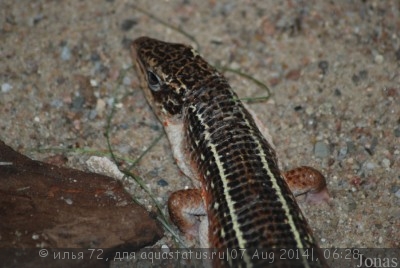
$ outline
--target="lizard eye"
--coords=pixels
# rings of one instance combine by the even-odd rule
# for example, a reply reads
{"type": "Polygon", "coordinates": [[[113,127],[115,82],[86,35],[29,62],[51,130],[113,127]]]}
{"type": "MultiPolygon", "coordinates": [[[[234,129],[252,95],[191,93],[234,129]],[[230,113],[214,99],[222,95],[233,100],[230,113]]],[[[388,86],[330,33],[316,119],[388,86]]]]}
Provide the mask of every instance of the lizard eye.
{"type": "Polygon", "coordinates": [[[150,89],[154,91],[158,91],[160,90],[160,86],[161,84],[159,79],[157,75],[150,71],[149,70],[147,74],[148,78],[148,85],[150,89]]]}

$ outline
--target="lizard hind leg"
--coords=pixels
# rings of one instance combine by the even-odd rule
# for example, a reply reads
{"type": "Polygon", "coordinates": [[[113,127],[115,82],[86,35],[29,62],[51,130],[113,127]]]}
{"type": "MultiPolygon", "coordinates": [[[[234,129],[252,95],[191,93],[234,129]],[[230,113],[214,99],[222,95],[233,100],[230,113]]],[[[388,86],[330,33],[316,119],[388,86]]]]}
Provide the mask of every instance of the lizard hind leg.
{"type": "Polygon", "coordinates": [[[177,191],[171,194],[168,201],[168,208],[171,220],[178,227],[181,232],[183,232],[188,240],[192,240],[197,237],[199,237],[199,241],[201,248],[208,244],[208,223],[206,215],[206,211],[202,197],[201,190],[197,189],[186,189],[177,191]]]}
{"type": "Polygon", "coordinates": [[[305,194],[307,202],[315,203],[319,203],[324,201],[329,203],[330,199],[330,196],[327,189],[325,177],[317,170],[311,167],[306,166],[302,166],[297,168],[287,171],[283,173],[285,180],[293,194],[297,196],[305,194]]]}

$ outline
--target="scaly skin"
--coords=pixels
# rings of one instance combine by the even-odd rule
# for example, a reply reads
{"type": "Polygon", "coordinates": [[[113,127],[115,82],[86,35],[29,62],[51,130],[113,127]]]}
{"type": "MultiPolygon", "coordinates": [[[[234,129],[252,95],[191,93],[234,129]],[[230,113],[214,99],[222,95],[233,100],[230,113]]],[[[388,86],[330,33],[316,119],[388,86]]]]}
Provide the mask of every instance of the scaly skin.
{"type": "MultiPolygon", "coordinates": [[[[284,177],[279,169],[274,149],[258,128],[257,123],[235,94],[225,78],[202,58],[188,45],[168,43],[142,36],[133,42],[131,53],[146,97],[153,110],[164,126],[173,150],[178,165],[186,175],[199,182],[201,191],[184,192],[180,191],[171,196],[169,203],[170,214],[172,219],[182,231],[193,234],[193,229],[197,226],[192,214],[207,214],[206,228],[201,228],[205,233],[205,241],[201,244],[212,248],[279,249],[286,248],[297,249],[300,258],[291,262],[275,260],[274,267],[326,267],[310,229],[284,177]],[[304,257],[306,249],[313,250],[314,259],[304,257]],[[314,261],[317,255],[321,261],[314,261]],[[194,211],[189,208],[195,206],[194,211]]],[[[270,260],[253,259],[248,249],[240,262],[214,262],[216,266],[236,265],[249,266],[265,266],[270,260]]],[[[325,180],[317,170],[308,170],[309,175],[303,177],[314,182],[317,191],[325,188],[325,180]]],[[[288,175],[288,179],[295,186],[294,178],[301,178],[302,174],[294,171],[293,176],[288,175]]]]}

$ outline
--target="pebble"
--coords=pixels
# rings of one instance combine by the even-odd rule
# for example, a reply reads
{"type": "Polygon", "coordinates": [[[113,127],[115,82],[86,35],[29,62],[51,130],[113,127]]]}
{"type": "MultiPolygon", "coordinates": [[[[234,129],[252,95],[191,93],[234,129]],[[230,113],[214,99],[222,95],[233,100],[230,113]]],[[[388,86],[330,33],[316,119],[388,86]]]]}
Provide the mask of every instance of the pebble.
{"type": "Polygon", "coordinates": [[[12,87],[13,89],[12,85],[11,85],[8,83],[3,83],[1,86],[1,90],[3,93],[7,93],[7,92],[11,91],[12,87]]]}
{"type": "Polygon", "coordinates": [[[310,107],[307,107],[305,111],[307,115],[312,115],[314,112],[313,108],[309,106],[310,107]]]}
{"type": "Polygon", "coordinates": [[[170,252],[170,250],[168,246],[169,245],[163,244],[161,247],[161,251],[164,252],[170,252]]]}
{"type": "Polygon", "coordinates": [[[314,151],[315,156],[321,158],[325,158],[329,156],[330,152],[328,145],[323,142],[320,141],[315,144],[314,151]]]}
{"type": "Polygon", "coordinates": [[[168,185],[168,182],[166,180],[162,179],[161,179],[159,180],[158,180],[157,184],[162,187],[164,187],[168,185]]]}
{"type": "Polygon", "coordinates": [[[82,109],[85,102],[85,100],[83,96],[78,96],[74,98],[73,97],[72,104],[72,109],[78,111],[82,109]]]}
{"type": "Polygon", "coordinates": [[[123,78],[123,85],[128,86],[130,86],[132,82],[131,81],[130,77],[126,76],[123,78]]]}
{"type": "Polygon", "coordinates": [[[70,50],[67,46],[63,46],[61,52],[60,56],[63,61],[67,61],[70,60],[71,56],[71,52],[70,50]]]}
{"type": "Polygon", "coordinates": [[[400,137],[400,127],[398,127],[394,129],[394,133],[395,137],[400,137]]]}
{"type": "Polygon", "coordinates": [[[375,169],[375,164],[371,162],[367,162],[365,166],[367,169],[371,170],[375,169]]]}
{"type": "Polygon", "coordinates": [[[400,199],[400,189],[395,192],[395,196],[400,199]]]}
{"type": "Polygon", "coordinates": [[[120,29],[121,27],[121,30],[125,31],[129,31],[132,27],[136,25],[139,22],[135,19],[128,19],[124,20],[121,24],[120,29]]]}
{"type": "Polygon", "coordinates": [[[33,234],[32,237],[33,240],[35,240],[39,239],[39,235],[37,234],[33,234]]]}
{"type": "Polygon", "coordinates": [[[353,74],[352,78],[351,78],[354,84],[357,85],[359,83],[360,79],[358,75],[354,74],[353,74]]]}
{"type": "Polygon", "coordinates": [[[318,66],[321,70],[323,75],[324,73],[324,76],[327,72],[329,67],[329,65],[328,61],[324,60],[320,61],[318,64],[318,66]]]}
{"type": "Polygon", "coordinates": [[[88,169],[92,172],[97,173],[104,175],[121,180],[125,175],[119,170],[117,165],[109,159],[106,157],[91,156],[86,162],[86,165],[88,169]]]}
{"type": "Polygon", "coordinates": [[[365,79],[369,78],[368,77],[368,71],[366,70],[362,70],[360,71],[359,72],[359,78],[364,80],[365,79]]]}
{"type": "Polygon", "coordinates": [[[96,111],[99,115],[103,115],[103,114],[105,111],[106,106],[106,102],[102,99],[97,99],[96,106],[95,111],[96,109],[96,111]]]}
{"type": "Polygon", "coordinates": [[[115,100],[114,97],[109,97],[106,101],[107,105],[110,107],[112,107],[114,103],[115,100]]]}
{"type": "Polygon", "coordinates": [[[50,105],[51,107],[56,108],[61,108],[63,105],[63,101],[58,99],[53,99],[52,101],[51,99],[50,105]]]}
{"type": "Polygon", "coordinates": [[[94,120],[97,116],[97,114],[98,114],[96,110],[90,110],[89,113],[88,117],[90,120],[94,120]]]}
{"type": "Polygon", "coordinates": [[[390,168],[390,166],[391,164],[389,159],[385,158],[382,160],[382,166],[386,168],[390,168]]]}
{"type": "Polygon", "coordinates": [[[349,141],[347,142],[346,143],[346,144],[348,152],[349,153],[355,152],[356,148],[355,144],[353,142],[349,141]]]}
{"type": "Polygon", "coordinates": [[[382,64],[384,60],[384,57],[382,55],[378,54],[376,56],[375,54],[374,61],[378,64],[382,64]]]}
{"type": "Polygon", "coordinates": [[[348,150],[347,146],[345,147],[341,147],[339,150],[338,156],[338,160],[343,160],[346,156],[348,152],[348,150]]]}
{"type": "Polygon", "coordinates": [[[90,85],[93,87],[97,87],[98,85],[98,84],[97,80],[93,79],[90,79],[90,85]]]}

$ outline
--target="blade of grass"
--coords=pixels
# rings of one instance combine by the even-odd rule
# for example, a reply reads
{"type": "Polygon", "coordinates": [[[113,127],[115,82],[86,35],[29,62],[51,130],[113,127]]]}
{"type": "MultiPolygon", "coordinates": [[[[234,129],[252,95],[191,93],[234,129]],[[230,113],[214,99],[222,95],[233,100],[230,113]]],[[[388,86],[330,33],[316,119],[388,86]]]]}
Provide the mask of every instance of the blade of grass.
{"type": "Polygon", "coordinates": [[[135,9],[151,18],[152,19],[165,26],[166,27],[178,32],[186,37],[196,44],[196,48],[194,48],[198,51],[200,51],[200,46],[195,37],[191,35],[179,27],[175,26],[164,21],[160,19],[156,16],[143,9],[138,6],[134,4],[131,4],[135,9]]]}
{"type": "MultiPolygon", "coordinates": [[[[117,162],[117,160],[112,149],[110,138],[111,121],[115,113],[116,109],[116,101],[114,100],[112,104],[111,110],[108,116],[107,115],[106,130],[105,135],[108,149],[110,153],[112,159],[116,164],[117,162]]],[[[118,77],[116,87],[114,88],[114,92],[117,92],[118,88],[121,86],[123,79],[128,71],[128,70],[132,69],[132,66],[122,71],[118,77]]]]}
{"type": "MultiPolygon", "coordinates": [[[[140,187],[142,189],[147,193],[153,203],[155,204],[157,211],[156,215],[156,219],[160,222],[167,231],[171,233],[171,234],[182,247],[185,247],[185,244],[179,237],[172,228],[166,216],[163,212],[163,210],[160,204],[158,203],[153,194],[146,186],[144,182],[141,177],[135,175],[128,170],[125,169],[121,171],[125,174],[125,176],[132,178],[140,187]]],[[[143,205],[135,199],[134,199],[138,204],[143,205]]]]}
{"type": "Polygon", "coordinates": [[[155,138],[152,142],[142,153],[139,157],[134,160],[128,168],[128,170],[130,170],[135,167],[150,150],[158,143],[165,134],[164,130],[159,136],[155,138]]]}
{"type": "Polygon", "coordinates": [[[271,96],[272,94],[268,86],[259,80],[248,74],[241,71],[237,69],[233,69],[225,66],[216,66],[217,69],[219,69],[224,72],[225,71],[231,72],[243,77],[246,79],[250,80],[252,82],[262,89],[267,91],[268,96],[258,97],[254,97],[240,98],[241,100],[250,101],[254,101],[268,100],[271,96]]]}
{"type": "MultiPolygon", "coordinates": [[[[164,135],[164,131],[157,137],[152,142],[146,150],[144,150],[138,158],[131,162],[130,166],[126,169],[121,169],[121,167],[118,163],[117,158],[113,150],[110,139],[111,125],[112,119],[115,113],[116,109],[116,101],[114,101],[112,105],[111,111],[107,118],[106,131],[105,135],[107,143],[109,154],[114,162],[125,176],[132,178],[147,195],[148,195],[155,206],[157,211],[156,218],[168,232],[170,232],[177,242],[181,244],[182,247],[185,247],[185,244],[173,230],[170,225],[166,216],[163,212],[163,209],[150,190],[146,186],[142,178],[129,171],[137,165],[141,160],[160,140],[164,135]]],[[[117,83],[114,92],[116,92],[121,84],[127,72],[130,68],[126,68],[120,75],[117,80],[117,83]]],[[[141,205],[139,201],[133,197],[133,201],[141,205]]],[[[127,96],[125,95],[123,98],[127,96]]]]}

